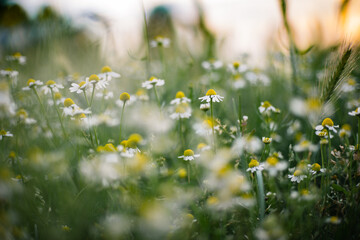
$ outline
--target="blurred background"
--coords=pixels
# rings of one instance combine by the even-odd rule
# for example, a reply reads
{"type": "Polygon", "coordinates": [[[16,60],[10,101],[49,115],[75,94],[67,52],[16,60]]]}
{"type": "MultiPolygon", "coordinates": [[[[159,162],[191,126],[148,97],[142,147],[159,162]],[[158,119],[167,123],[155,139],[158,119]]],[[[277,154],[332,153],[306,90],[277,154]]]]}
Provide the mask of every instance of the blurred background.
{"type": "MultiPolygon", "coordinates": [[[[287,35],[284,27],[280,6],[282,1],[274,0],[184,0],[180,1],[170,0],[101,0],[16,0],[14,1],[2,1],[0,18],[0,39],[1,43],[0,52],[1,57],[14,52],[25,52],[50,40],[55,41],[66,37],[70,42],[64,41],[65,46],[72,55],[82,50],[73,50],[85,46],[89,50],[93,48],[100,52],[100,56],[112,61],[130,57],[142,58],[138,53],[144,50],[144,28],[143,9],[144,7],[149,25],[149,38],[159,34],[175,39],[180,39],[176,46],[183,50],[197,55],[201,38],[214,38],[213,43],[217,56],[224,60],[232,61],[239,56],[245,53],[250,55],[249,64],[263,65],[268,49],[286,50],[288,44],[287,35]],[[46,31],[45,27],[50,27],[51,31],[46,31]]],[[[356,41],[360,40],[360,1],[356,0],[287,0],[287,17],[296,45],[299,49],[305,49],[316,43],[324,48],[334,44],[345,37],[356,41]]],[[[62,58],[63,54],[57,54],[59,62],[66,68],[66,58],[62,58]]],[[[57,51],[64,51],[59,45],[57,51]]]]}

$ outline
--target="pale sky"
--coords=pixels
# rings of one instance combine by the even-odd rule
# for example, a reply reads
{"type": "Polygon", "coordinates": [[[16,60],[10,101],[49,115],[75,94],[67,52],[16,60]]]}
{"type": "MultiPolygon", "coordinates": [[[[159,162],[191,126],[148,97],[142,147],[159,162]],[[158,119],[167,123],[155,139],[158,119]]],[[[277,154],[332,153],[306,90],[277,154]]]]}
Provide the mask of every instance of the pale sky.
{"type": "MultiPolygon", "coordinates": [[[[223,47],[223,58],[233,60],[234,54],[246,52],[251,54],[254,63],[260,63],[265,55],[266,44],[270,38],[279,42],[284,41],[281,29],[281,18],[278,0],[201,0],[205,11],[207,23],[210,29],[216,33],[218,37],[225,40],[223,47]]],[[[30,14],[34,14],[43,4],[49,4],[57,8],[60,13],[68,15],[78,24],[84,24],[91,27],[94,34],[102,34],[95,30],[97,26],[92,26],[90,22],[80,17],[85,12],[95,12],[107,18],[111,24],[111,29],[116,39],[118,53],[122,56],[138,44],[139,37],[142,33],[142,13],[141,0],[18,0],[18,2],[26,8],[30,14]]],[[[324,44],[329,44],[340,39],[344,35],[359,39],[360,19],[360,1],[352,1],[349,10],[348,20],[344,26],[338,23],[338,10],[339,0],[288,0],[289,18],[295,34],[298,46],[305,48],[321,33],[324,37],[324,44]]],[[[194,7],[193,0],[143,0],[147,12],[159,4],[165,4],[171,7],[174,11],[175,20],[186,26],[192,24],[194,20],[194,7]]]]}

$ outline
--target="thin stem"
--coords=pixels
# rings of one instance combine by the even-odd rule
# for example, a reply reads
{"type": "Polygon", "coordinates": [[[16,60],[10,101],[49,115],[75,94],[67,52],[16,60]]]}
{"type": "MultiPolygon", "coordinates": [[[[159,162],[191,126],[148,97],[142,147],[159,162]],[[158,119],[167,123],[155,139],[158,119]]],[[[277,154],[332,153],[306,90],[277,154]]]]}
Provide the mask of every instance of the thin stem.
{"type": "Polygon", "coordinates": [[[212,97],[210,103],[210,107],[211,123],[212,130],[213,140],[213,148],[214,152],[216,152],[215,137],[214,121],[213,112],[213,104],[212,97]]]}
{"type": "MultiPolygon", "coordinates": [[[[91,98],[89,107],[90,106],[91,108],[92,104],[95,90],[95,84],[93,84],[93,88],[91,98]]],[[[85,95],[86,95],[86,94],[85,93],[85,95]]]]}
{"type": "Polygon", "coordinates": [[[63,133],[65,138],[67,138],[67,136],[63,123],[61,115],[57,106],[53,90],[51,89],[50,88],[52,96],[55,109],[56,109],[59,119],[62,129],[63,133]]]}
{"type": "Polygon", "coordinates": [[[182,150],[186,149],[185,148],[185,143],[183,134],[182,125],[182,120],[180,116],[179,118],[179,132],[181,144],[182,146],[182,150]]]}
{"type": "Polygon", "coordinates": [[[188,177],[188,183],[190,183],[190,161],[188,161],[187,165],[188,171],[187,175],[188,177]]]}
{"type": "Polygon", "coordinates": [[[39,101],[41,108],[42,111],[44,116],[47,123],[47,125],[51,132],[53,136],[54,138],[55,136],[53,129],[51,127],[50,123],[46,114],[46,112],[43,104],[40,98],[40,97],[37,92],[35,87],[32,88],[36,96],[38,101],[39,101]]]}
{"type": "Polygon", "coordinates": [[[153,87],[156,98],[157,101],[160,109],[161,111],[161,105],[157,92],[155,85],[153,87]]]}
{"type": "Polygon", "coordinates": [[[262,175],[261,171],[256,171],[257,183],[258,197],[259,211],[259,215],[260,221],[262,221],[264,217],[265,213],[265,202],[264,187],[262,175]]]}
{"type": "Polygon", "coordinates": [[[86,93],[84,88],[83,92],[88,106],[90,107],[90,106],[86,93]]]}
{"type": "Polygon", "coordinates": [[[120,123],[119,138],[119,144],[121,144],[121,140],[122,126],[124,113],[125,105],[126,101],[124,101],[122,110],[120,123]]]}

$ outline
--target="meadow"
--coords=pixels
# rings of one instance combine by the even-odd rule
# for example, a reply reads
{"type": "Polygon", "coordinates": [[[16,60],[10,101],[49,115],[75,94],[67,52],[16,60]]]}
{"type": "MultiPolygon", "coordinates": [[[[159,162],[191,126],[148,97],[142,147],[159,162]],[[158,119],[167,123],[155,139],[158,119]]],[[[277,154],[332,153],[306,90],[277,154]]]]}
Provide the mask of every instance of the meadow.
{"type": "Polygon", "coordinates": [[[204,25],[201,18],[197,27],[202,42],[196,54],[185,50],[180,37],[172,33],[171,27],[164,35],[157,35],[146,18],[142,46],[126,60],[113,58],[101,53],[99,43],[87,38],[81,29],[77,29],[50,9],[44,9],[35,20],[27,20],[25,27],[29,43],[22,51],[8,47],[0,60],[0,159],[0,239],[359,239],[360,191],[360,102],[359,93],[360,65],[358,44],[344,40],[330,47],[323,47],[317,42],[304,51],[297,48],[286,18],[286,5],[282,5],[285,28],[288,38],[287,51],[269,50],[265,67],[259,68],[249,65],[247,54],[235,55],[233,62],[219,59],[214,36],[204,25]]]}

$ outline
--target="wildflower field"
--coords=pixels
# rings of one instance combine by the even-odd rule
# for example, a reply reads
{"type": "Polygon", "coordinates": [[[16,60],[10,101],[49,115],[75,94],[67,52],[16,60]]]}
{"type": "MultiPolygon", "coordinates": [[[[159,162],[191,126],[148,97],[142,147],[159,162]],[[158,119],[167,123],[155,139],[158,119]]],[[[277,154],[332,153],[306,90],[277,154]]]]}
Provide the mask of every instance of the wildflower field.
{"type": "Polygon", "coordinates": [[[24,48],[16,49],[10,45],[0,55],[0,239],[360,239],[360,59],[358,42],[343,40],[327,48],[316,43],[305,50],[297,48],[287,19],[286,0],[280,1],[280,5],[285,29],[286,48],[269,50],[265,66],[260,68],[248,64],[249,55],[243,54],[234,55],[231,61],[221,59],[215,35],[205,26],[201,15],[197,27],[201,40],[196,52],[189,51],[179,35],[173,34],[174,28],[159,35],[145,11],[142,45],[126,59],[118,59],[102,54],[99,43],[86,37],[83,32],[50,8],[44,8],[35,19],[27,20],[23,27],[29,39],[24,48]]]}

